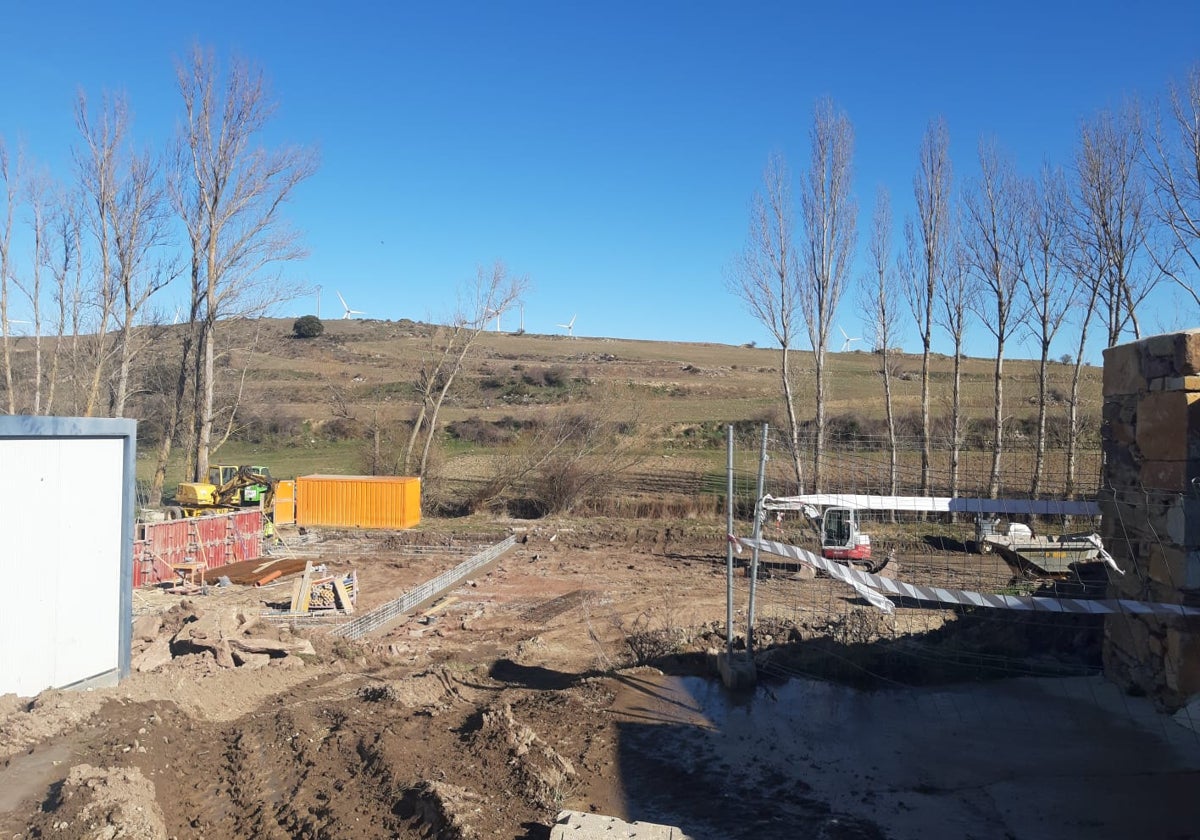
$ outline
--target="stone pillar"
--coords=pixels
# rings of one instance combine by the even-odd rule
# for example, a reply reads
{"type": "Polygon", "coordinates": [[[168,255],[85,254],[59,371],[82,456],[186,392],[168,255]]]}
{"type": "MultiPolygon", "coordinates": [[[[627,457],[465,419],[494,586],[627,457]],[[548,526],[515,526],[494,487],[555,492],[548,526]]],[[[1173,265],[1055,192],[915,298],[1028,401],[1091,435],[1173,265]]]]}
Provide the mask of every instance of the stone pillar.
{"type": "MultiPolygon", "coordinates": [[[[1112,578],[1109,597],[1200,605],[1200,328],[1148,338],[1104,350],[1103,471],[1100,499],[1103,542],[1126,575],[1112,578]]],[[[1109,618],[1105,623],[1104,665],[1107,676],[1131,692],[1150,696],[1166,709],[1175,710],[1200,693],[1200,623],[1194,619],[1161,619],[1123,614],[1109,618]]]]}

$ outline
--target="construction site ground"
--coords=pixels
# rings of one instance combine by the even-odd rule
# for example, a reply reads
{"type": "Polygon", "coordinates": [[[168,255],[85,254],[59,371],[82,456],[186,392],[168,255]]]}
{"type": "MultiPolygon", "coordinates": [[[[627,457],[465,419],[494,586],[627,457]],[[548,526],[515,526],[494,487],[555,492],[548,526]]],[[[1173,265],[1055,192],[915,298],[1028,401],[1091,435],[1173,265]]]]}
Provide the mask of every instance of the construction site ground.
{"type": "MultiPolygon", "coordinates": [[[[210,585],[205,593],[136,592],[135,615],[164,615],[163,635],[200,615],[235,615],[244,632],[292,646],[295,638],[311,640],[313,653],[244,659],[229,668],[205,650],[174,646],[170,660],[108,689],[45,692],[36,698],[0,697],[0,839],[14,838],[548,838],[557,812],[568,809],[678,826],[691,838],[1186,837],[1199,823],[1200,750],[1194,733],[1091,677],[1013,680],[869,691],[814,680],[768,681],[747,694],[731,695],[713,678],[711,662],[725,619],[725,540],[720,525],[611,522],[429,524],[407,534],[313,533],[304,541],[287,534],[292,552],[336,571],[357,569],[360,613],[386,602],[516,530],[519,544],[451,591],[360,642],[331,637],[318,622],[288,629],[259,617],[289,600],[291,577],[265,587],[210,585]]],[[[829,616],[831,604],[866,613],[838,583],[777,571],[765,588],[787,579],[796,613],[829,616]]],[[[954,612],[899,610],[890,631],[930,632],[955,619],[954,612]]]]}

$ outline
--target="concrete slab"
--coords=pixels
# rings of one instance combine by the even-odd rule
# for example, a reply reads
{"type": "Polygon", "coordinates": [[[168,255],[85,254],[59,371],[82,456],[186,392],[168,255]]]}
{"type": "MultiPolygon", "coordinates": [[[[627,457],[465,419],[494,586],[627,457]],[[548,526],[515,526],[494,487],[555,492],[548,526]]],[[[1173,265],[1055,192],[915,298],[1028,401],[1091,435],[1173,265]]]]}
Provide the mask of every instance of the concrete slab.
{"type": "Polygon", "coordinates": [[[577,811],[564,810],[558,814],[555,825],[551,829],[550,840],[693,840],[676,827],[636,821],[628,823],[614,817],[577,811]]]}

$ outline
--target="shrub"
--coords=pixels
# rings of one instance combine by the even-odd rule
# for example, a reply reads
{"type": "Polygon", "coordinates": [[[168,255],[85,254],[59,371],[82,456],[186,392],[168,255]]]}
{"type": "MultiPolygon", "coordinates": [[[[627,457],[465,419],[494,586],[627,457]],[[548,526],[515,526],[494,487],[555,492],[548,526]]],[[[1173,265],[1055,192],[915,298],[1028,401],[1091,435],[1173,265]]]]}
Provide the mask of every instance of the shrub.
{"type": "Polygon", "coordinates": [[[313,315],[307,315],[296,319],[293,325],[293,332],[295,337],[305,339],[318,337],[324,332],[324,324],[320,319],[313,315]]]}

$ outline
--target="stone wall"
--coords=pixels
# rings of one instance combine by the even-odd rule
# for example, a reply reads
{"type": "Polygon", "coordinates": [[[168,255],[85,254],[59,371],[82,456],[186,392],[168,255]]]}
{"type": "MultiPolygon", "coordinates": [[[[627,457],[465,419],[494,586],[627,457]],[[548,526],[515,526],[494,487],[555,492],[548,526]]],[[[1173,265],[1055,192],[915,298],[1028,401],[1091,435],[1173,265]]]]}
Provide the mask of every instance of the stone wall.
{"type": "MultiPolygon", "coordinates": [[[[1100,499],[1103,542],[1126,574],[1112,577],[1110,597],[1200,605],[1200,328],[1148,338],[1104,350],[1104,466],[1100,499]]],[[[1200,620],[1160,619],[1124,614],[1106,620],[1104,658],[1106,675],[1132,692],[1149,695],[1167,709],[1179,708],[1200,692],[1200,620]]]]}

